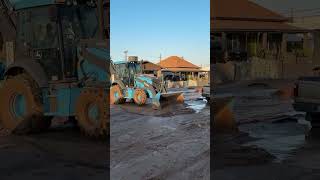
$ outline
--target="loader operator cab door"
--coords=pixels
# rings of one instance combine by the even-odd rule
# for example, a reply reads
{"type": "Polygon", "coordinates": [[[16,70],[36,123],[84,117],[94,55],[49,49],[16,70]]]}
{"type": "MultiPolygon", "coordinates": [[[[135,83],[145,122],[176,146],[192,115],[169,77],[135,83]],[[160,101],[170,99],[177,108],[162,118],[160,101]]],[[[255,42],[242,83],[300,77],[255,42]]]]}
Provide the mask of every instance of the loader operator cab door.
{"type": "Polygon", "coordinates": [[[121,63],[117,63],[113,66],[115,67],[118,78],[127,86],[132,87],[134,86],[134,76],[141,73],[141,66],[139,63],[127,62],[123,62],[121,63]]]}
{"type": "Polygon", "coordinates": [[[40,63],[50,80],[53,77],[57,79],[62,77],[61,71],[60,52],[58,36],[57,35],[58,31],[58,27],[54,12],[56,11],[55,6],[46,6],[42,7],[37,7],[33,9],[23,9],[18,12],[17,35],[17,45],[18,51],[17,55],[25,56],[30,57],[40,63]]]}
{"type": "Polygon", "coordinates": [[[129,85],[133,87],[134,86],[134,82],[135,76],[142,73],[141,64],[138,62],[129,62],[128,61],[127,66],[129,77],[129,85]]]}
{"type": "Polygon", "coordinates": [[[76,77],[77,61],[77,48],[79,43],[81,39],[92,39],[97,37],[99,28],[97,12],[97,6],[91,6],[86,3],[82,4],[72,5],[64,5],[59,8],[59,14],[62,34],[63,48],[63,55],[64,65],[63,69],[65,78],[71,78],[76,77]]]}

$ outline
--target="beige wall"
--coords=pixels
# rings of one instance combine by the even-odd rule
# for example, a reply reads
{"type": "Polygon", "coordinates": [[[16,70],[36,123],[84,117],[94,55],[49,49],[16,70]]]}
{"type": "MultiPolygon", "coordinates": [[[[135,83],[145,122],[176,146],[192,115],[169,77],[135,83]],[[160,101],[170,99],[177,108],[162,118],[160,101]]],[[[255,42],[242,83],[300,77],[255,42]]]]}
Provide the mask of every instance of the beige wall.
{"type": "Polygon", "coordinates": [[[312,70],[316,65],[311,62],[307,61],[297,61],[299,62],[294,61],[284,62],[272,60],[265,60],[254,58],[248,62],[241,62],[237,63],[233,62],[229,62],[225,64],[216,64],[214,68],[213,74],[215,83],[224,83],[229,81],[240,80],[249,80],[270,79],[296,79],[301,76],[310,76],[314,74],[312,70]]]}
{"type": "Polygon", "coordinates": [[[209,85],[209,80],[189,80],[187,81],[174,81],[176,82],[171,81],[167,81],[167,87],[170,88],[179,88],[194,87],[198,87],[198,86],[202,87],[208,85],[209,85]]]}

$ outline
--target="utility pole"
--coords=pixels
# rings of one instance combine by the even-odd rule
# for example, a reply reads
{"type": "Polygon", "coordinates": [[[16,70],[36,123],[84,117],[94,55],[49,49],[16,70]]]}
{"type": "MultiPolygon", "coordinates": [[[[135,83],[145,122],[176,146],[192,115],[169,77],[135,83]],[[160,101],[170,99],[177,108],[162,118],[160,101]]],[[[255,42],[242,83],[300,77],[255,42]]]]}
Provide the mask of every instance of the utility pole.
{"type": "Polygon", "coordinates": [[[294,11],[292,7],[291,9],[291,23],[295,22],[294,21],[294,11]]]}
{"type": "Polygon", "coordinates": [[[128,50],[126,50],[124,51],[125,57],[125,61],[128,61],[127,54],[128,54],[128,50]]]}
{"type": "Polygon", "coordinates": [[[160,59],[160,63],[162,60],[162,56],[160,52],[160,58],[159,56],[160,59]]]}

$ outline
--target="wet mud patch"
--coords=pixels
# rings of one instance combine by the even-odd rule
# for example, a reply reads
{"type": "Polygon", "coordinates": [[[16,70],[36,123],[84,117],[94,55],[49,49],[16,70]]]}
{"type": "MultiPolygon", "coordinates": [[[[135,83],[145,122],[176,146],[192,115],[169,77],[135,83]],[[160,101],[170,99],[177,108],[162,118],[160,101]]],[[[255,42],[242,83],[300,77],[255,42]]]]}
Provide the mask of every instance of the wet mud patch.
{"type": "Polygon", "coordinates": [[[202,96],[200,92],[196,91],[196,89],[178,88],[180,89],[173,89],[169,90],[169,93],[180,92],[182,92],[184,97],[184,103],[175,103],[174,101],[169,104],[166,101],[160,109],[155,109],[152,107],[152,103],[150,99],[148,101],[146,105],[140,106],[137,105],[133,102],[129,102],[129,101],[123,104],[119,105],[111,105],[111,109],[118,109],[118,108],[127,113],[146,116],[165,117],[172,117],[172,116],[188,114],[199,113],[203,111],[207,106],[207,100],[202,96]]]}
{"type": "Polygon", "coordinates": [[[214,137],[213,160],[213,170],[219,169],[223,169],[227,166],[247,166],[263,164],[274,161],[275,157],[264,149],[254,145],[248,146],[242,145],[247,142],[251,142],[257,139],[250,137],[248,133],[240,132],[240,133],[229,135],[218,135],[214,137]]]}
{"type": "Polygon", "coordinates": [[[126,112],[138,115],[148,116],[165,117],[176,116],[174,115],[190,114],[195,113],[195,110],[188,108],[186,104],[175,104],[169,105],[160,109],[154,109],[153,110],[152,105],[138,106],[136,104],[132,103],[126,103],[128,104],[124,104],[120,105],[121,109],[126,112]]]}
{"type": "Polygon", "coordinates": [[[296,150],[304,146],[305,142],[305,136],[309,129],[305,124],[297,123],[293,121],[282,121],[284,122],[276,123],[264,122],[256,123],[244,124],[239,127],[240,131],[246,132],[252,137],[256,138],[258,140],[251,141],[244,144],[246,146],[250,146],[254,145],[264,149],[271,154],[276,157],[275,161],[280,162],[287,159],[292,156],[292,153],[296,150]]]}

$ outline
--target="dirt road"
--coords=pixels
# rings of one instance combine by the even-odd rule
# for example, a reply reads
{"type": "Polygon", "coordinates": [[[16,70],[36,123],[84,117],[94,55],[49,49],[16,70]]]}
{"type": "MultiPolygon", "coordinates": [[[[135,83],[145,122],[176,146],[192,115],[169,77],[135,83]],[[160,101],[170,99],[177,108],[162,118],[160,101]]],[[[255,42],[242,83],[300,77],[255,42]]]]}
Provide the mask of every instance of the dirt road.
{"type": "Polygon", "coordinates": [[[107,152],[106,143],[91,140],[81,136],[79,132],[66,127],[62,129],[52,129],[48,132],[36,135],[28,136],[24,136],[2,135],[0,138],[0,158],[2,163],[0,165],[0,180],[7,180],[30,179],[37,180],[59,180],[82,179],[82,180],[93,179],[99,180],[104,179],[108,176],[107,152]]]}
{"type": "Polygon", "coordinates": [[[247,86],[250,84],[235,84],[217,88],[217,93],[228,91],[236,96],[235,103],[235,111],[238,124],[241,132],[239,134],[227,135],[217,135],[214,137],[215,141],[215,146],[213,159],[214,165],[212,169],[214,180],[231,180],[235,179],[258,180],[279,180],[286,179],[299,180],[320,179],[320,156],[319,152],[320,148],[320,137],[314,136],[311,139],[306,137],[310,129],[310,124],[304,120],[304,113],[299,112],[295,112],[291,106],[292,99],[282,97],[277,94],[277,90],[281,87],[290,86],[291,82],[268,82],[267,85],[261,85],[247,86]]]}
{"type": "MultiPolygon", "coordinates": [[[[120,180],[167,179],[209,179],[209,164],[210,160],[209,141],[209,121],[210,111],[202,97],[193,90],[184,89],[187,104],[174,106],[158,111],[152,110],[151,106],[140,107],[130,104],[126,106],[111,106],[111,179],[120,180]]],[[[37,180],[68,180],[72,179],[85,180],[99,180],[108,178],[108,151],[106,141],[98,141],[86,138],[76,129],[61,125],[58,120],[56,124],[47,132],[26,136],[19,136],[9,135],[0,129],[0,178],[2,180],[32,179],[37,180]]]]}
{"type": "Polygon", "coordinates": [[[159,180],[170,179],[174,180],[179,179],[210,179],[210,155],[209,128],[210,110],[203,100],[200,95],[191,90],[184,90],[187,105],[178,105],[172,106],[168,109],[157,111],[152,110],[150,106],[139,108],[132,104],[128,104],[123,106],[111,106],[111,113],[111,175],[112,179],[123,180],[129,179],[134,180],[146,180],[150,179],[159,180]]]}

